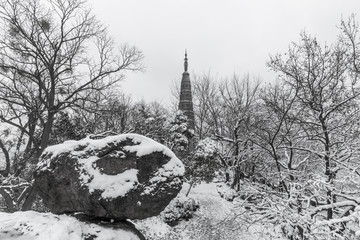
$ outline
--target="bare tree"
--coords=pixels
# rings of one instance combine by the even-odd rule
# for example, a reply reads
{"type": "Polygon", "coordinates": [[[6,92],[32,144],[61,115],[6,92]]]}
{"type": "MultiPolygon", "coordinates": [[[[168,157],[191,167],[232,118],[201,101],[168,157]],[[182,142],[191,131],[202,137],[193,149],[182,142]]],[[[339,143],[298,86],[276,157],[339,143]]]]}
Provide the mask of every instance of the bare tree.
{"type": "Polygon", "coordinates": [[[76,113],[77,117],[80,117],[84,126],[88,129],[92,129],[92,133],[98,133],[110,131],[116,133],[122,133],[128,131],[130,127],[129,124],[132,106],[132,100],[130,95],[127,95],[119,91],[107,90],[91,94],[86,100],[87,101],[82,101],[73,109],[76,113]]]}
{"type": "Polygon", "coordinates": [[[266,88],[261,95],[261,102],[250,117],[250,124],[247,129],[251,142],[258,147],[257,150],[264,153],[262,164],[274,173],[271,180],[280,182],[282,189],[268,188],[258,185],[256,189],[261,197],[261,203],[254,204],[255,213],[259,218],[278,223],[283,221],[282,232],[290,239],[354,239],[354,233],[347,223],[358,221],[359,196],[357,186],[360,180],[359,163],[359,99],[360,95],[359,82],[359,52],[358,26],[352,17],[348,22],[342,21],[340,39],[331,46],[319,44],[316,38],[302,32],[300,42],[291,44],[288,51],[271,57],[268,66],[278,74],[279,85],[266,88]],[[283,195],[280,190],[285,190],[283,195]]]}
{"type": "Polygon", "coordinates": [[[242,78],[236,75],[229,80],[224,79],[220,80],[209,73],[200,77],[196,77],[193,83],[194,87],[194,100],[196,123],[195,134],[200,140],[209,137],[218,140],[221,146],[221,150],[222,154],[218,154],[223,166],[226,170],[226,180],[230,182],[230,172],[233,172],[232,186],[238,189],[243,170],[242,167],[248,168],[247,163],[251,162],[249,155],[250,145],[249,137],[246,133],[250,118],[249,118],[257,103],[260,83],[259,79],[255,78],[251,79],[249,73],[242,78]]]}
{"type": "Polygon", "coordinates": [[[252,115],[258,103],[259,97],[259,91],[260,81],[257,79],[251,79],[248,73],[242,79],[234,74],[233,79],[224,81],[219,84],[219,102],[221,111],[219,125],[212,125],[218,129],[215,132],[216,139],[227,143],[227,147],[231,150],[229,156],[224,156],[223,163],[232,169],[233,177],[231,187],[240,191],[240,181],[244,176],[245,169],[250,170],[247,172],[253,172],[257,156],[256,152],[251,145],[251,143],[248,132],[248,126],[252,124],[250,116],[252,115]]]}
{"type": "Polygon", "coordinates": [[[125,70],[141,70],[142,53],[135,48],[124,45],[117,50],[112,38],[108,36],[106,28],[99,23],[87,7],[85,1],[79,0],[17,0],[13,1],[3,0],[0,5],[0,18],[2,22],[0,37],[0,97],[1,105],[0,120],[18,128],[28,136],[27,150],[35,148],[38,156],[47,147],[55,117],[58,112],[75,105],[82,101],[87,101],[90,95],[97,91],[101,91],[117,83],[123,79],[125,70]],[[38,126],[41,130],[40,136],[36,139],[35,131],[38,126]]]}
{"type": "Polygon", "coordinates": [[[251,116],[252,120],[252,124],[248,125],[248,129],[251,142],[258,147],[258,151],[263,151],[264,156],[262,160],[262,163],[269,172],[274,174],[266,179],[272,185],[273,189],[276,188],[283,190],[289,194],[288,184],[285,182],[288,180],[293,181],[295,178],[293,173],[302,163],[295,160],[295,150],[291,149],[284,150],[284,146],[291,146],[296,144],[295,137],[299,131],[292,116],[302,109],[297,109],[293,107],[296,96],[296,90],[288,89],[278,83],[271,85],[262,89],[260,94],[261,102],[251,116]]]}
{"type": "Polygon", "coordinates": [[[215,134],[219,134],[221,128],[222,108],[220,104],[220,95],[218,85],[218,80],[209,73],[199,77],[195,77],[193,82],[194,110],[196,122],[196,135],[200,140],[215,134]]]}
{"type": "MultiPolygon", "coordinates": [[[[303,33],[299,44],[295,43],[290,47],[286,55],[278,55],[271,57],[269,64],[270,68],[279,73],[281,79],[286,87],[296,92],[292,107],[302,109],[291,116],[302,131],[298,133],[308,144],[305,146],[286,146],[287,149],[301,151],[310,154],[312,158],[316,158],[318,162],[322,164],[323,172],[327,184],[326,193],[326,205],[329,206],[336,202],[336,190],[334,190],[334,186],[338,172],[344,170],[343,166],[348,166],[354,156],[352,152],[354,151],[351,142],[355,139],[349,134],[349,130],[356,127],[354,121],[358,113],[357,100],[360,94],[358,78],[358,74],[350,68],[348,53],[349,49],[340,42],[333,45],[322,47],[315,38],[303,33]]],[[[327,220],[334,218],[334,207],[323,207],[320,211],[326,211],[327,220]]],[[[345,168],[346,171],[350,169],[345,168]]]]}

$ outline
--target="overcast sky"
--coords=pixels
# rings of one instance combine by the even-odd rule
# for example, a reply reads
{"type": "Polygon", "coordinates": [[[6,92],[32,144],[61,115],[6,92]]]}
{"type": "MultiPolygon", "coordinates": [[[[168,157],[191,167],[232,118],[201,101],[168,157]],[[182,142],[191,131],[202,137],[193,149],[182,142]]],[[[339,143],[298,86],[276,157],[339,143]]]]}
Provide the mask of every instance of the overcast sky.
{"type": "MultiPolygon", "coordinates": [[[[131,95],[136,100],[143,98],[147,101],[158,100],[165,104],[169,103],[171,94],[170,87],[174,81],[180,81],[183,68],[184,49],[188,51],[190,77],[210,72],[220,77],[229,77],[236,73],[240,75],[248,74],[260,77],[264,81],[270,81],[274,79],[274,74],[269,71],[265,64],[271,54],[285,51],[291,42],[298,42],[300,32],[304,30],[312,35],[318,37],[319,42],[331,44],[336,38],[339,32],[337,28],[342,17],[347,18],[352,14],[360,11],[360,0],[205,0],[88,0],[94,11],[100,21],[109,27],[109,31],[119,44],[126,42],[137,47],[142,50],[145,56],[144,62],[146,69],[145,73],[128,74],[127,78],[122,84],[123,91],[131,95]]],[[[360,13],[357,18],[360,22],[360,13]]]]}

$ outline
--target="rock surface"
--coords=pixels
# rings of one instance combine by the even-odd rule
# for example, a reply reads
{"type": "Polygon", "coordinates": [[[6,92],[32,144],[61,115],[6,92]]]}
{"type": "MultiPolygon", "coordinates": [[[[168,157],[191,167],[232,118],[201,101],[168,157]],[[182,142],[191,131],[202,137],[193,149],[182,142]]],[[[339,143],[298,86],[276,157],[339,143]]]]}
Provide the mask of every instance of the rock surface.
{"type": "Polygon", "coordinates": [[[166,147],[148,138],[135,134],[124,134],[95,140],[88,138],[77,141],[67,141],[62,144],[51,146],[44,150],[37,169],[34,175],[34,186],[47,207],[55,214],[82,212],[89,216],[120,220],[125,219],[142,219],[159,214],[178,193],[182,185],[182,177],[184,173],[184,167],[180,160],[166,147]]]}

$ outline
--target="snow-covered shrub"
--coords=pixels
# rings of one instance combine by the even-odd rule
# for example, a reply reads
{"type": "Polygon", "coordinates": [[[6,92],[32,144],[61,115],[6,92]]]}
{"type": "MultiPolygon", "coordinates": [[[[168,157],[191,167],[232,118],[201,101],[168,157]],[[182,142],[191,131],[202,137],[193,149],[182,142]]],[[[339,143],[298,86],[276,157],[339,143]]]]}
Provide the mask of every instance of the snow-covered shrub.
{"type": "Polygon", "coordinates": [[[217,186],[217,190],[220,196],[226,200],[229,201],[233,201],[235,197],[236,197],[240,194],[233,189],[228,186],[229,185],[223,184],[218,184],[217,186]]]}
{"type": "Polygon", "coordinates": [[[164,221],[165,222],[170,225],[176,225],[179,221],[183,219],[187,220],[193,217],[194,212],[199,208],[199,203],[193,199],[185,196],[178,196],[170,202],[170,203],[161,214],[162,217],[164,221]]]}
{"type": "Polygon", "coordinates": [[[189,140],[193,138],[194,136],[194,130],[189,128],[187,116],[182,112],[180,110],[176,115],[173,121],[171,121],[169,125],[170,137],[169,141],[171,146],[171,149],[178,153],[185,153],[189,146],[189,140]]]}
{"type": "Polygon", "coordinates": [[[219,161],[217,157],[218,157],[218,152],[217,143],[209,138],[207,138],[200,141],[199,142],[196,147],[193,156],[187,159],[184,159],[186,169],[186,173],[192,180],[196,184],[202,182],[200,181],[210,182],[214,179],[221,166],[219,161]]]}

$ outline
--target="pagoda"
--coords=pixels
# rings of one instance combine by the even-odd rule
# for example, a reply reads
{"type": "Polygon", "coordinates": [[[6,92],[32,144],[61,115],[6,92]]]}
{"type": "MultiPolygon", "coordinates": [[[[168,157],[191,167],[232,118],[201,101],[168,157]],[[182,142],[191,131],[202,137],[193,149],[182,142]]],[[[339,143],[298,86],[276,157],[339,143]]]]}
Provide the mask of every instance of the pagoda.
{"type": "Polygon", "coordinates": [[[193,107],[192,97],[191,84],[190,77],[188,71],[188,63],[187,52],[185,51],[184,67],[184,71],[182,75],[181,86],[180,91],[180,95],[179,110],[181,110],[188,119],[188,125],[189,129],[195,129],[195,121],[193,107]]]}

